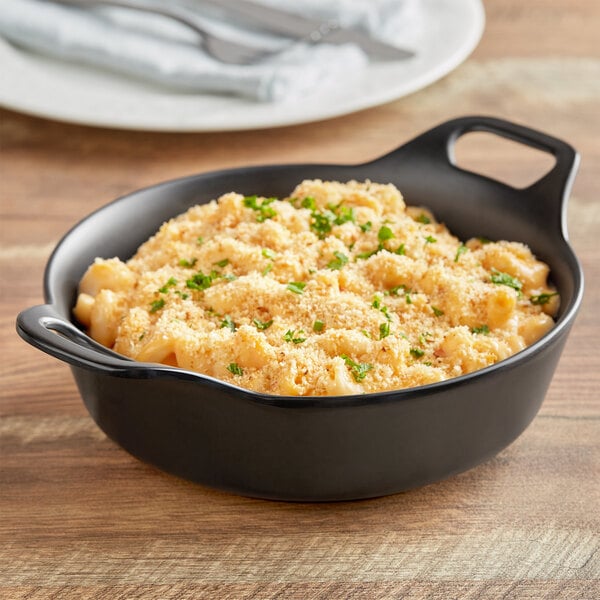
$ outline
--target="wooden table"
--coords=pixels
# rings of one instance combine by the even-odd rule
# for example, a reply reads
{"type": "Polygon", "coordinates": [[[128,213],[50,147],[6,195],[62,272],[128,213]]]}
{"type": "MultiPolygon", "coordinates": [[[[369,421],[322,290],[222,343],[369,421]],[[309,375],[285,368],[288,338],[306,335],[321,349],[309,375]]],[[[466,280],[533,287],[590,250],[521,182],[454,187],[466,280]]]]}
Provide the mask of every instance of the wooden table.
{"type": "MultiPolygon", "coordinates": [[[[0,596],[4,598],[437,598],[597,598],[600,593],[600,358],[600,204],[597,196],[600,184],[600,58],[595,37],[600,23],[600,4],[594,0],[492,0],[487,1],[488,27],[479,48],[461,68],[423,91],[385,106],[325,122],[265,131],[200,134],[151,134],[84,128],[1,111],[1,269],[0,340],[2,344],[0,426],[0,596]],[[274,503],[244,498],[210,490],[162,473],[126,454],[100,432],[84,409],[67,367],[20,341],[13,328],[17,311],[42,301],[41,283],[44,263],[60,235],[87,213],[126,192],[166,179],[222,167],[288,161],[357,162],[376,157],[440,121],[468,113],[494,115],[521,122],[571,142],[584,156],[567,214],[571,238],[587,275],[586,298],[542,409],[525,434],[495,458],[470,471],[422,489],[370,501],[320,505],[274,503]]],[[[462,149],[464,163],[501,176],[527,177],[542,162],[521,158],[504,146],[462,149]]]]}

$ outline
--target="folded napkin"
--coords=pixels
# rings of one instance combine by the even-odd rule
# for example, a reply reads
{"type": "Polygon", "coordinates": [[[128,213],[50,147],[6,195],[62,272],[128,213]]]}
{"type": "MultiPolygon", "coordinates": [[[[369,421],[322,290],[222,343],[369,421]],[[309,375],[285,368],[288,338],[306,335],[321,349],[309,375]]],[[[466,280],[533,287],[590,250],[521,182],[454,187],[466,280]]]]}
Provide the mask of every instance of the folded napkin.
{"type": "MultiPolygon", "coordinates": [[[[38,0],[0,0],[0,35],[17,46],[52,57],[108,69],[181,91],[232,94],[267,102],[299,100],[312,91],[364,68],[369,60],[356,45],[311,44],[296,42],[236,23],[198,0],[177,0],[178,4],[194,11],[208,31],[226,39],[282,51],[254,64],[241,66],[219,62],[201,48],[197,34],[186,26],[166,17],[118,7],[91,7],[85,9],[38,0]]],[[[391,29],[409,32],[411,19],[415,22],[414,8],[419,0],[333,0],[325,4],[320,0],[260,0],[265,4],[322,19],[338,19],[344,26],[354,26],[388,41],[398,41],[391,29]]]]}

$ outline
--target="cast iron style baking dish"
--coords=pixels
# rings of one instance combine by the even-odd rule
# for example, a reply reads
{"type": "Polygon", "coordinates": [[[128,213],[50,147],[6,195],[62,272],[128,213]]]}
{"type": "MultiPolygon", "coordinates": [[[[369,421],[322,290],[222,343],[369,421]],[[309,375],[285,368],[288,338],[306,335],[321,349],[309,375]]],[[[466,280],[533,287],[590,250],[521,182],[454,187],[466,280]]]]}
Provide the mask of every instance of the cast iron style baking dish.
{"type": "Polygon", "coordinates": [[[167,471],[212,487],[261,498],[302,501],[325,501],[355,499],[385,495],[438,480],[478,464],[507,446],[521,434],[539,410],[582,298],[583,280],[579,264],[566,239],[565,216],[566,202],[578,163],[578,154],[566,143],[528,128],[488,117],[468,117],[443,123],[376,161],[358,165],[311,164],[253,167],[207,173],[172,181],[130,194],[98,210],[73,228],[60,242],[48,262],[45,275],[45,305],[30,308],[18,315],[17,330],[27,342],[70,364],[84,402],[97,424],[128,452],[167,471]],[[163,365],[134,362],[95,343],[71,321],[79,279],[96,256],[128,258],[163,222],[194,204],[206,202],[232,190],[248,195],[285,196],[303,179],[370,180],[397,184],[409,204],[426,206],[461,239],[477,236],[525,242],[551,269],[552,279],[561,296],[561,305],[556,326],[534,345],[495,365],[452,380],[411,389],[373,394],[333,397],[289,397],[265,395],[241,389],[202,375],[163,365]],[[456,167],[452,159],[455,140],[469,131],[487,131],[548,152],[557,159],[550,173],[526,189],[517,189],[456,167]]]}

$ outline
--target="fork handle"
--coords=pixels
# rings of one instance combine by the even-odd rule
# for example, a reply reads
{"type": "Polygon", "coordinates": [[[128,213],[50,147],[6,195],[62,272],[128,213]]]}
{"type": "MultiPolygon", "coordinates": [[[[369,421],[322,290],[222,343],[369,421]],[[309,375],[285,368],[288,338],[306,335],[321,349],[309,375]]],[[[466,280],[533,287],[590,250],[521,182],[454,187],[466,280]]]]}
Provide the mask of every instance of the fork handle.
{"type": "Polygon", "coordinates": [[[159,5],[157,4],[134,0],[51,0],[52,2],[84,8],[108,6],[131,9],[163,16],[170,18],[186,26],[202,37],[209,35],[206,29],[199,24],[186,8],[167,4],[159,5]]]}

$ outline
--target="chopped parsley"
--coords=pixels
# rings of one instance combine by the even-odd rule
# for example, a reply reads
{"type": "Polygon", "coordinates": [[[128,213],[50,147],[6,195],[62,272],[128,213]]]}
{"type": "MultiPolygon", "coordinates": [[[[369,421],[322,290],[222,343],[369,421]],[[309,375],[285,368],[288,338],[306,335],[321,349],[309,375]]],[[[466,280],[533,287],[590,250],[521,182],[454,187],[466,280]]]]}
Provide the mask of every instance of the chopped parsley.
{"type": "Polygon", "coordinates": [[[394,254],[400,255],[404,255],[406,254],[405,249],[405,244],[403,243],[401,243],[396,250],[393,251],[394,254]]]}
{"type": "Polygon", "coordinates": [[[371,221],[367,221],[366,223],[359,225],[360,228],[363,233],[365,233],[371,230],[372,226],[372,222],[371,221]]]}
{"type": "Polygon", "coordinates": [[[263,248],[261,252],[263,257],[270,259],[274,259],[276,255],[274,251],[269,248],[263,248]]]}
{"type": "Polygon", "coordinates": [[[462,242],[457,249],[456,254],[454,260],[455,263],[459,262],[460,256],[469,250],[468,249],[462,242]]]}
{"type": "Polygon", "coordinates": [[[204,242],[204,238],[202,236],[198,236],[196,240],[196,244],[198,245],[202,245],[204,242]]]}
{"type": "Polygon", "coordinates": [[[161,299],[156,300],[151,303],[150,313],[154,313],[161,309],[165,306],[165,301],[163,298],[159,298],[161,299]]]}
{"type": "Polygon", "coordinates": [[[324,322],[319,320],[315,320],[313,324],[313,331],[318,332],[320,332],[324,330],[325,324],[324,322]]]}
{"type": "Polygon", "coordinates": [[[179,260],[178,265],[187,268],[193,268],[197,262],[197,258],[193,257],[194,258],[188,259],[183,258],[179,260]]]}
{"type": "Polygon", "coordinates": [[[518,279],[509,275],[509,274],[493,269],[491,276],[491,282],[498,285],[504,285],[512,288],[516,290],[520,297],[521,296],[522,282],[518,279]]]}
{"type": "Polygon", "coordinates": [[[335,259],[331,261],[327,264],[327,268],[333,270],[339,270],[348,263],[348,257],[342,253],[338,251],[334,252],[335,259]]]}
{"type": "Polygon", "coordinates": [[[425,353],[425,351],[419,348],[418,348],[412,347],[414,348],[410,348],[410,353],[413,357],[418,358],[422,357],[425,353]]]}
{"type": "Polygon", "coordinates": [[[305,288],[307,284],[304,282],[289,282],[287,285],[287,290],[297,294],[302,294],[304,289],[305,288]]]}
{"type": "Polygon", "coordinates": [[[365,260],[376,254],[382,250],[383,250],[383,245],[379,243],[379,246],[374,250],[360,253],[356,255],[356,259],[365,259],[365,260]]]}
{"type": "Polygon", "coordinates": [[[380,242],[383,242],[387,240],[391,239],[395,237],[393,232],[388,226],[384,225],[382,226],[381,226],[378,232],[378,238],[380,242]]]}
{"type": "Polygon", "coordinates": [[[534,296],[530,296],[530,302],[535,305],[544,305],[548,303],[552,297],[558,295],[558,292],[553,292],[551,293],[544,293],[534,296]]]}
{"type": "Polygon", "coordinates": [[[439,317],[444,315],[444,311],[432,305],[431,307],[433,312],[436,317],[439,317]]]}
{"type": "Polygon", "coordinates": [[[377,295],[373,298],[372,307],[382,312],[388,321],[391,321],[391,316],[388,311],[389,311],[389,308],[381,303],[381,297],[377,295]]]}
{"type": "Polygon", "coordinates": [[[188,299],[189,295],[187,293],[183,292],[180,290],[174,290],[174,293],[180,297],[184,300],[188,299]]]}
{"type": "Polygon", "coordinates": [[[210,287],[214,279],[218,277],[218,275],[214,270],[209,274],[205,274],[200,271],[191,278],[186,281],[186,286],[190,289],[198,291],[204,290],[210,287]]]}
{"type": "Polygon", "coordinates": [[[323,239],[330,232],[332,228],[332,224],[335,220],[335,215],[329,211],[325,211],[324,213],[314,212],[312,214],[312,218],[311,227],[317,234],[320,239],[323,239]]]}
{"type": "Polygon", "coordinates": [[[220,324],[220,328],[227,328],[231,330],[233,332],[235,332],[237,327],[235,323],[228,314],[223,319],[220,324]]]}
{"type": "Polygon", "coordinates": [[[490,331],[489,327],[486,323],[482,325],[477,327],[472,327],[471,330],[472,333],[475,334],[489,335],[490,331]]]}
{"type": "Polygon", "coordinates": [[[380,334],[379,339],[381,340],[390,335],[390,325],[389,321],[384,321],[386,322],[381,323],[379,327],[380,334]]]}
{"type": "Polygon", "coordinates": [[[327,207],[335,216],[334,221],[335,225],[341,225],[347,222],[355,222],[355,217],[354,208],[343,205],[343,201],[335,205],[331,204],[327,207]]]}
{"type": "Polygon", "coordinates": [[[305,197],[301,202],[301,206],[304,208],[308,209],[311,211],[316,211],[317,207],[315,198],[311,197],[305,197]]]}
{"type": "Polygon", "coordinates": [[[404,292],[406,304],[412,304],[412,299],[410,295],[412,290],[402,283],[401,285],[395,286],[389,290],[388,294],[391,295],[399,296],[400,289],[404,292]]]}
{"type": "Polygon", "coordinates": [[[373,365],[366,363],[358,363],[354,361],[349,357],[345,353],[339,356],[345,361],[346,365],[350,367],[351,372],[356,382],[362,381],[365,378],[367,373],[372,369],[373,369],[373,365]]]}
{"type": "Polygon", "coordinates": [[[264,269],[263,268],[262,275],[265,276],[273,269],[273,263],[269,263],[264,269]]]}
{"type": "Polygon", "coordinates": [[[287,342],[291,342],[295,344],[299,344],[307,340],[305,337],[301,337],[304,332],[301,328],[296,334],[296,330],[290,330],[292,329],[286,331],[283,339],[287,342]]]}
{"type": "Polygon", "coordinates": [[[158,290],[159,293],[167,293],[169,288],[174,286],[177,284],[177,280],[173,277],[170,277],[166,283],[160,288],[158,290]]]}
{"type": "Polygon", "coordinates": [[[243,202],[244,206],[255,211],[257,222],[263,222],[274,217],[278,214],[272,206],[270,206],[277,198],[264,198],[260,202],[257,195],[243,197],[243,202]]]}
{"type": "Polygon", "coordinates": [[[268,321],[264,322],[258,319],[259,318],[254,318],[253,321],[258,330],[263,330],[263,331],[267,329],[273,324],[273,320],[272,319],[268,321]]]}
{"type": "Polygon", "coordinates": [[[238,364],[234,362],[235,363],[230,363],[227,368],[227,370],[231,372],[234,375],[238,376],[242,376],[243,374],[243,370],[238,364]]]}
{"type": "Polygon", "coordinates": [[[419,335],[419,342],[421,345],[425,345],[425,344],[430,342],[434,340],[431,337],[432,334],[429,332],[424,332],[419,335]]]}
{"type": "Polygon", "coordinates": [[[424,238],[425,239],[425,243],[436,243],[437,241],[438,240],[434,237],[430,235],[429,235],[424,238]]]}
{"type": "Polygon", "coordinates": [[[228,260],[230,259],[226,258],[225,259],[218,261],[214,263],[213,264],[221,268],[223,268],[228,265],[230,261],[228,260]]]}
{"type": "Polygon", "coordinates": [[[422,213],[416,217],[415,220],[416,221],[423,224],[429,224],[431,223],[431,219],[424,213],[422,213]]]}

